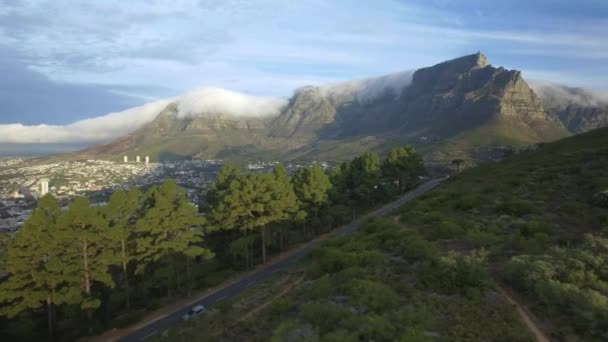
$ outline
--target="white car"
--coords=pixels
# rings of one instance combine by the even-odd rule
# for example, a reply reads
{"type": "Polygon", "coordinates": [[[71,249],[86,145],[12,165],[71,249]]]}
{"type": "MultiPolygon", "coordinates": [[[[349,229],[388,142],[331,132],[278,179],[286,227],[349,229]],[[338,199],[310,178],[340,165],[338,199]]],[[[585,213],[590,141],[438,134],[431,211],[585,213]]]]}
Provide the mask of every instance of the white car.
{"type": "Polygon", "coordinates": [[[199,305],[195,306],[187,313],[182,316],[182,319],[185,320],[185,321],[204,313],[205,311],[206,313],[206,308],[202,305],[199,305]]]}

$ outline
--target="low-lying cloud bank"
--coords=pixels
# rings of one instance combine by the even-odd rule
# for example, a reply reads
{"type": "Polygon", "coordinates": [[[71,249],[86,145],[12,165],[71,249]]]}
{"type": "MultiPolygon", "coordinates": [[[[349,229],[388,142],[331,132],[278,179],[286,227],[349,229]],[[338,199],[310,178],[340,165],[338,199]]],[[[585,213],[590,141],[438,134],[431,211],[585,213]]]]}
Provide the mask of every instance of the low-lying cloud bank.
{"type": "Polygon", "coordinates": [[[103,116],[77,121],[71,124],[65,125],[47,125],[43,124],[39,125],[7,124],[0,125],[0,143],[58,143],[81,142],[95,142],[108,140],[133,131],[140,127],[144,124],[153,120],[172,100],[161,100],[149,103],[120,112],[111,113],[103,116]]]}
{"type": "Polygon", "coordinates": [[[178,117],[190,117],[213,114],[217,114],[230,115],[236,117],[258,117],[276,115],[287,102],[286,100],[269,97],[263,97],[253,96],[232,91],[221,88],[202,88],[187,93],[179,98],[177,106],[178,108],[178,117]]]}
{"type": "Polygon", "coordinates": [[[119,112],[111,113],[103,116],[82,120],[66,125],[24,125],[19,123],[0,125],[0,143],[46,143],[99,142],[111,140],[134,131],[143,125],[154,120],[167,105],[173,102],[177,103],[179,117],[190,117],[211,114],[217,114],[230,115],[238,117],[256,117],[268,115],[276,115],[282,106],[286,104],[285,100],[272,98],[252,96],[219,88],[203,88],[186,93],[180,97],[160,100],[119,112]]]}
{"type": "Polygon", "coordinates": [[[384,96],[388,93],[396,97],[400,96],[403,89],[411,83],[412,77],[415,70],[393,73],[377,77],[343,82],[330,84],[320,87],[323,92],[339,101],[356,100],[364,103],[368,103],[380,97],[384,96]]]}
{"type": "Polygon", "coordinates": [[[546,109],[551,110],[560,110],[565,108],[570,105],[576,105],[584,107],[589,107],[608,106],[608,93],[603,93],[595,92],[589,89],[569,87],[557,84],[539,81],[530,81],[529,83],[531,88],[539,95],[546,109]]]}

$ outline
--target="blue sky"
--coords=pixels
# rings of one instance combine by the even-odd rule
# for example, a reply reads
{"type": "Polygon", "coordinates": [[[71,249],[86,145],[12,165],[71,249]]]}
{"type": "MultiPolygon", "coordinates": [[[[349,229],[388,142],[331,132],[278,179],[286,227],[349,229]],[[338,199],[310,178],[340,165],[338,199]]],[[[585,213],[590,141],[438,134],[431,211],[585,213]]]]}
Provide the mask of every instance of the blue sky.
{"type": "Polygon", "coordinates": [[[0,0],[0,124],[16,123],[65,125],[74,121],[128,108],[158,99],[172,97],[197,87],[218,86],[255,95],[289,96],[294,89],[303,85],[366,77],[426,66],[480,50],[486,54],[493,65],[522,70],[525,78],[541,80],[608,91],[608,2],[603,0],[540,0],[486,1],[429,0],[425,1],[369,0],[172,0],[90,1],[64,0],[42,1],[0,0]]]}

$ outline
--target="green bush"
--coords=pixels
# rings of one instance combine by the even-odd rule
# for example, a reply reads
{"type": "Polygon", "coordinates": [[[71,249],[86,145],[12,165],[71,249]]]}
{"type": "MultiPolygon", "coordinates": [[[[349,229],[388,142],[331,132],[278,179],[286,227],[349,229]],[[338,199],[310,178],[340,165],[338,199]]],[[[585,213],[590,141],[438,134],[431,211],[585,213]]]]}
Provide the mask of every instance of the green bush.
{"type": "Polygon", "coordinates": [[[491,282],[486,265],[486,253],[483,251],[476,251],[470,254],[464,254],[451,251],[448,255],[442,257],[435,261],[427,262],[417,269],[418,277],[418,285],[426,289],[434,290],[438,292],[450,294],[468,294],[483,291],[490,287],[491,282]]]}
{"type": "Polygon", "coordinates": [[[280,298],[272,302],[269,310],[271,315],[280,317],[281,316],[288,312],[293,306],[293,302],[290,299],[280,298]]]}
{"type": "Polygon", "coordinates": [[[326,274],[321,277],[317,279],[312,283],[310,288],[306,292],[309,298],[316,299],[323,298],[331,295],[337,292],[337,287],[332,280],[331,275],[326,274]]]}
{"type": "Polygon", "coordinates": [[[586,210],[586,206],[583,204],[579,202],[573,201],[567,201],[560,204],[559,211],[567,216],[572,217],[579,218],[583,216],[586,210]]]}
{"type": "Polygon", "coordinates": [[[270,341],[273,342],[296,341],[309,342],[317,342],[319,339],[319,333],[314,327],[309,324],[296,320],[284,320],[273,332],[270,341]]]}
{"type": "Polygon", "coordinates": [[[443,217],[442,213],[438,211],[432,211],[425,213],[422,217],[422,221],[427,224],[440,222],[442,217],[443,217]]]}
{"type": "Polygon", "coordinates": [[[399,245],[399,254],[411,262],[426,260],[432,260],[436,259],[439,255],[439,251],[437,247],[432,243],[417,236],[412,236],[408,238],[401,241],[399,245]]]}
{"type": "Polygon", "coordinates": [[[407,328],[406,327],[404,335],[403,333],[399,339],[399,342],[433,342],[434,340],[432,337],[426,336],[422,330],[417,328],[407,328]]]}
{"type": "Polygon", "coordinates": [[[553,231],[551,225],[542,221],[535,220],[520,224],[514,225],[520,235],[526,238],[534,238],[539,234],[550,235],[553,231]]]}
{"type": "Polygon", "coordinates": [[[573,331],[587,340],[601,340],[605,335],[605,328],[608,324],[608,274],[606,266],[608,262],[608,239],[595,236],[585,236],[584,241],[581,245],[564,249],[553,249],[543,255],[521,255],[512,258],[505,269],[505,278],[517,288],[532,295],[546,309],[549,314],[562,324],[562,331],[568,334],[573,331]]]}
{"type": "Polygon", "coordinates": [[[499,204],[496,208],[497,213],[502,214],[521,217],[528,214],[537,213],[538,211],[535,205],[531,202],[526,200],[516,199],[512,199],[499,204]]]}
{"type": "Polygon", "coordinates": [[[357,279],[352,281],[351,282],[348,290],[348,294],[352,299],[353,301],[375,312],[382,312],[387,311],[399,304],[399,296],[392,288],[382,283],[368,280],[361,280],[357,279]]]}
{"type": "Polygon", "coordinates": [[[358,342],[359,340],[358,334],[351,332],[349,332],[343,329],[338,329],[340,330],[335,330],[324,335],[322,337],[320,341],[323,342],[358,342]]]}
{"type": "Polygon", "coordinates": [[[481,197],[473,195],[466,195],[461,198],[457,201],[456,201],[452,204],[452,208],[456,210],[464,211],[468,211],[479,207],[483,205],[485,201],[481,197]]]}
{"type": "Polygon", "coordinates": [[[366,319],[361,329],[360,337],[365,341],[392,341],[396,332],[396,328],[392,325],[390,321],[385,318],[381,316],[375,315],[366,315],[365,317],[366,319]]]}
{"type": "Polygon", "coordinates": [[[442,220],[439,224],[431,229],[430,234],[430,238],[434,240],[443,239],[451,239],[455,238],[462,237],[466,232],[461,225],[453,221],[449,220],[442,220]]]}
{"type": "Polygon", "coordinates": [[[307,303],[302,306],[299,316],[302,320],[309,323],[318,328],[322,334],[332,330],[339,322],[352,314],[350,311],[332,303],[307,303]]]}

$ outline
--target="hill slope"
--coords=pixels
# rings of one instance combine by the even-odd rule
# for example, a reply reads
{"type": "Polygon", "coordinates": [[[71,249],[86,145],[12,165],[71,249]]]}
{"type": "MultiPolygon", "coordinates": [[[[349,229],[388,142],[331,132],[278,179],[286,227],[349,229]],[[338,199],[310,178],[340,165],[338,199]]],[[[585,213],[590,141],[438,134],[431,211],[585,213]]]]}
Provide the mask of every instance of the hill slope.
{"type": "MultiPolygon", "coordinates": [[[[482,144],[493,146],[508,142],[516,145],[552,140],[569,134],[560,121],[545,113],[540,100],[523,79],[520,72],[491,66],[484,55],[478,53],[417,70],[413,74],[405,72],[368,80],[348,82],[320,87],[305,87],[297,90],[289,101],[275,113],[264,113],[260,116],[242,115],[207,110],[182,115],[180,100],[170,105],[151,123],[128,136],[82,152],[82,156],[112,157],[118,158],[123,154],[150,154],[154,160],[182,157],[213,158],[242,157],[252,159],[260,158],[289,159],[343,159],[352,154],[371,149],[383,151],[395,144],[409,143],[434,150],[442,150],[446,143],[457,137],[462,141],[468,141],[467,132],[477,136],[489,125],[494,129],[486,134],[482,144]],[[341,152],[336,154],[336,145],[341,152]]],[[[471,156],[471,150],[479,141],[462,144],[460,151],[446,150],[448,154],[471,156]]]]}
{"type": "Polygon", "coordinates": [[[185,341],[200,338],[202,331],[215,331],[214,340],[225,341],[307,340],[334,341],[381,340],[428,341],[439,340],[532,341],[532,337],[520,321],[514,309],[495,284],[514,289],[517,297],[524,302],[537,319],[536,324],[548,332],[552,340],[585,341],[605,341],[607,336],[604,328],[608,323],[608,277],[605,266],[608,261],[608,239],[602,236],[608,228],[608,200],[602,205],[594,199],[597,193],[608,189],[608,127],[548,144],[511,157],[503,161],[469,169],[453,177],[439,188],[398,210],[391,219],[373,219],[354,237],[341,237],[330,240],[294,271],[305,276],[289,286],[266,284],[251,288],[248,294],[217,309],[205,317],[166,333],[174,340],[185,341]],[[282,294],[272,298],[251,317],[242,318],[242,307],[264,295],[263,291],[282,294]]]}

